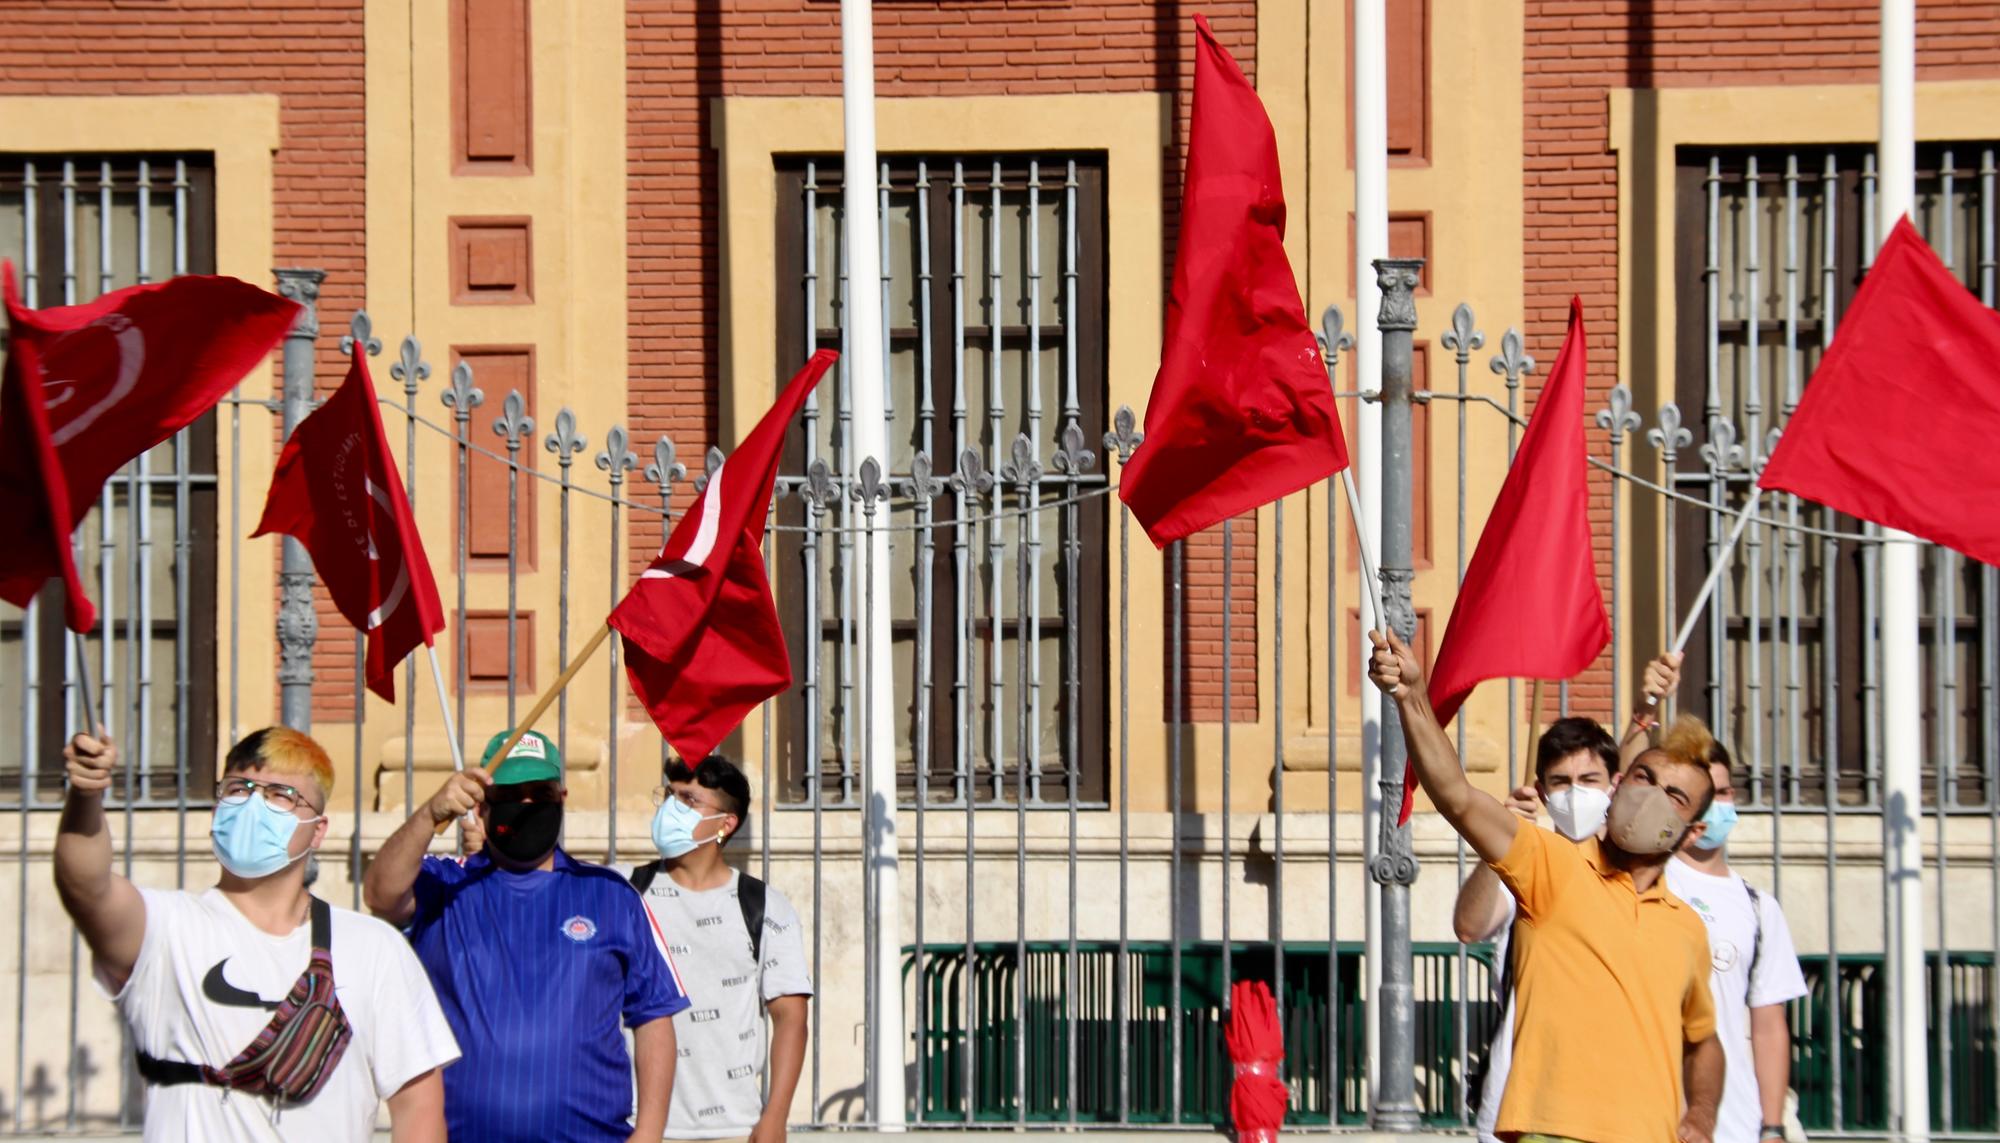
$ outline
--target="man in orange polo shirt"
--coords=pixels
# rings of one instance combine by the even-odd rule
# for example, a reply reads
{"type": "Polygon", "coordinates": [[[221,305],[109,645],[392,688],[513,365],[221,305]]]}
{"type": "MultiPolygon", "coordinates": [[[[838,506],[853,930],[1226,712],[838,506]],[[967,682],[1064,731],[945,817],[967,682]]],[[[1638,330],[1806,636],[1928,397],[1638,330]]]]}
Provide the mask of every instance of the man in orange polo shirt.
{"type": "Polygon", "coordinates": [[[1651,749],[1630,763],[1609,810],[1605,837],[1571,844],[1518,818],[1468,782],[1449,738],[1430,706],[1418,660],[1401,640],[1373,631],[1370,677],[1397,704],[1412,766],[1425,792],[1452,826],[1497,874],[1517,901],[1520,919],[1513,951],[1517,997],[1511,1073],[1495,1131],[1507,1140],[1561,1139],[1600,1143],[1711,1143],[1726,1065],[1707,986],[1711,959],[1702,919],[1665,889],[1661,873],[1677,846],[1697,832],[1714,791],[1705,766],[1651,749]]]}

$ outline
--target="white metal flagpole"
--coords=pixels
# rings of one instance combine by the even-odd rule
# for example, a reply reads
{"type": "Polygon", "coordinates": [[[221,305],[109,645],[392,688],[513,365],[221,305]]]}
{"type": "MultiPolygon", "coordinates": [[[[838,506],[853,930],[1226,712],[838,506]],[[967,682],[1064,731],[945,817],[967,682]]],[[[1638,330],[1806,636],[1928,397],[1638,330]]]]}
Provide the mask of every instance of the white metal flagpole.
{"type": "Polygon", "coordinates": [[[425,648],[452,758],[455,771],[462,771],[464,767],[463,753],[453,719],[452,706],[436,652],[434,643],[426,641],[425,648]]]}
{"type": "MultiPolygon", "coordinates": [[[[1382,298],[1373,262],[1388,255],[1386,21],[1384,0],[1355,0],[1353,21],[1354,131],[1356,338],[1353,358],[1359,390],[1379,388],[1382,362],[1382,337],[1377,323],[1382,298]]],[[[1380,552],[1381,482],[1377,477],[1382,447],[1382,419],[1380,402],[1363,400],[1358,403],[1355,465],[1363,474],[1355,523],[1362,551],[1380,552]],[[1366,527],[1373,536],[1359,534],[1366,527]]],[[[1361,724],[1364,857],[1371,862],[1376,853],[1381,812],[1379,747],[1382,719],[1382,696],[1375,687],[1361,687],[1361,724]]],[[[1372,1004],[1380,993],[1380,888],[1372,879],[1365,879],[1367,997],[1372,1004]]],[[[1379,1020],[1365,1020],[1371,1107],[1375,1077],[1380,1076],[1379,1020]]],[[[1381,628],[1386,622],[1375,601],[1378,589],[1361,594],[1362,630],[1381,628]]],[[[1364,637],[1357,648],[1354,669],[1365,672],[1370,646],[1364,637]]]]}
{"type": "MultiPolygon", "coordinates": [[[[1930,1112],[1921,840],[1921,777],[1922,749],[1919,549],[1907,533],[1884,528],[1881,560],[1881,612],[1883,735],[1883,841],[1885,858],[1888,962],[1891,985],[1891,1055],[1895,1081],[1890,1132],[1903,1140],[1928,1140],[1930,1112]]],[[[1877,237],[1884,240],[1910,208],[1914,197],[1915,0],[1883,0],[1880,6],[1880,131],[1878,144],[1877,237]]]]}
{"type": "MultiPolygon", "coordinates": [[[[1761,500],[1763,489],[1757,486],[1740,511],[1728,536],[1697,596],[1689,608],[1671,646],[1671,650],[1677,653],[1683,651],[1700,617],[1704,612],[1722,576],[1731,563],[1734,550],[1761,500]]],[[[1658,697],[1648,693],[1646,700],[1648,706],[1657,705],[1658,697]]]]}
{"type": "MultiPolygon", "coordinates": [[[[872,945],[866,954],[873,983],[867,1017],[871,1055],[865,1067],[868,1117],[882,1127],[899,1131],[905,1122],[902,981],[900,970],[900,888],[897,828],[897,787],[891,631],[890,554],[887,531],[875,530],[866,537],[862,648],[863,666],[863,862],[873,904],[872,945]]],[[[871,0],[841,0],[844,133],[843,209],[847,279],[843,297],[854,435],[848,477],[858,480],[860,463],[872,458],[886,470],[890,460],[881,305],[874,60],[871,0]]]]}

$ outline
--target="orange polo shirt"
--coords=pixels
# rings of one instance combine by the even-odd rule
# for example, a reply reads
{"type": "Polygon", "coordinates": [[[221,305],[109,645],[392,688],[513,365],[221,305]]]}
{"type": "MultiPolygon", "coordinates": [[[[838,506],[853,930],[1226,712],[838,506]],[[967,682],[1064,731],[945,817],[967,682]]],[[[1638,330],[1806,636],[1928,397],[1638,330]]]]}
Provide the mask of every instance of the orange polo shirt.
{"type": "Polygon", "coordinates": [[[1666,890],[1664,876],[1642,895],[1627,874],[1607,863],[1595,838],[1575,845],[1541,828],[1523,825],[1503,859],[1492,866],[1520,904],[1512,954],[1515,958],[1516,1016],[1512,1034],[1513,1061],[1495,1129],[1502,1139],[1533,1132],[1598,1143],[1671,1143],[1683,1110],[1683,1044],[1704,1040],[1715,1032],[1715,1015],[1707,983],[1711,965],[1705,926],[1696,913],[1666,890]]]}

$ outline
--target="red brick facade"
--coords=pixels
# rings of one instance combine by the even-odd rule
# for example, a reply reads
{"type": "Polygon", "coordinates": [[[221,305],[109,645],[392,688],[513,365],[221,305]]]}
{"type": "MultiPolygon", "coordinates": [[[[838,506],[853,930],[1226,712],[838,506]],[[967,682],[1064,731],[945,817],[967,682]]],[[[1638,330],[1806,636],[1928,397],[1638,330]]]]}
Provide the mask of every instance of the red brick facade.
{"type": "MultiPolygon", "coordinates": [[[[328,274],[319,302],[326,334],[319,342],[318,380],[323,391],[336,385],[346,369],[336,335],[363,299],[365,261],[363,0],[151,0],[140,4],[91,0],[0,5],[0,95],[88,95],[277,94],[281,102],[281,144],[274,158],[275,226],[273,253],[277,265],[321,268],[328,274]]],[[[347,624],[319,593],[321,642],[315,656],[315,718],[351,720],[355,677],[347,624]]],[[[254,512],[262,489],[243,489],[247,512],[254,512]]]]}
{"type": "MultiPolygon", "coordinates": [[[[1607,146],[1609,89],[1877,82],[1878,4],[1873,0],[1528,0],[1526,5],[1524,118],[1526,343],[1538,362],[1552,362],[1564,334],[1571,294],[1584,298],[1591,367],[1586,415],[1593,415],[1617,380],[1617,159],[1607,146]]],[[[1927,81],[2000,75],[2000,3],[1959,0],[1919,0],[1918,79],[1927,81]]],[[[1610,715],[1610,662],[1607,654],[1571,690],[1577,713],[1610,715]]],[[[1591,501],[1600,572],[1609,587],[1610,482],[1594,472],[1591,501]]],[[[1605,439],[1592,424],[1591,447],[1605,456],[1605,439]]]]}

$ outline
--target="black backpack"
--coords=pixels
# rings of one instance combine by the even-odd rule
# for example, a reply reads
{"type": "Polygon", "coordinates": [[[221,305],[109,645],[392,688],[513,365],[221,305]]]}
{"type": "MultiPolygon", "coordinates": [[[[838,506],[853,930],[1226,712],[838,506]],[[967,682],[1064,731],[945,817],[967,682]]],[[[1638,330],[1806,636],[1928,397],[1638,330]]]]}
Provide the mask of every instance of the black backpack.
{"type": "MultiPolygon", "coordinates": [[[[766,904],[766,883],[746,873],[739,873],[738,886],[739,904],[744,922],[750,938],[753,960],[762,972],[761,939],[764,927],[766,904]]],[[[656,860],[637,866],[630,878],[631,885],[643,896],[664,867],[664,860],[656,860]]]]}

